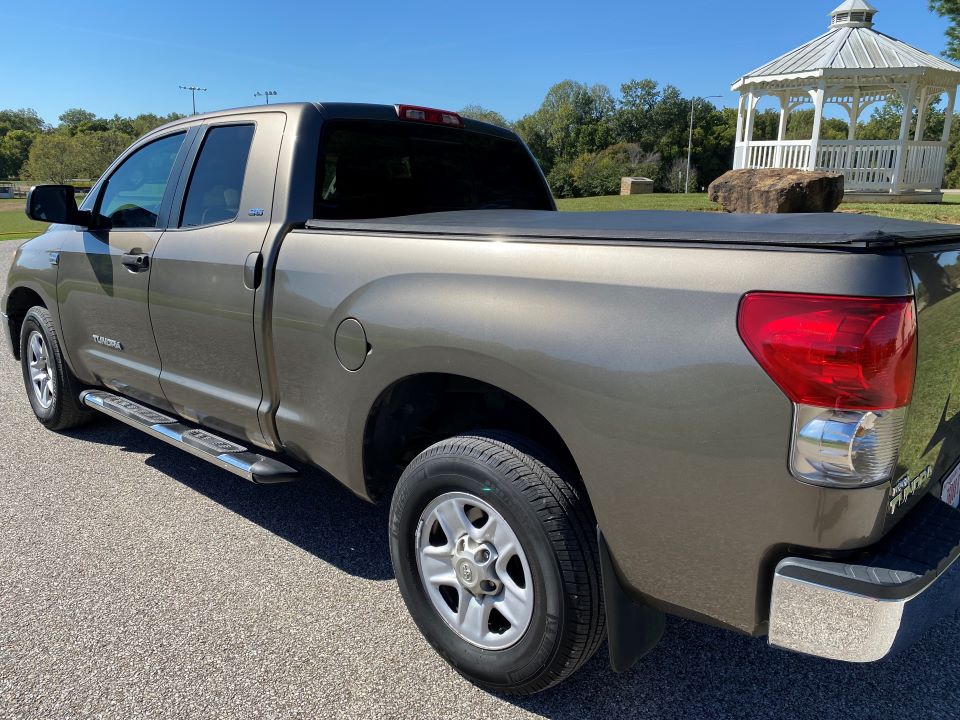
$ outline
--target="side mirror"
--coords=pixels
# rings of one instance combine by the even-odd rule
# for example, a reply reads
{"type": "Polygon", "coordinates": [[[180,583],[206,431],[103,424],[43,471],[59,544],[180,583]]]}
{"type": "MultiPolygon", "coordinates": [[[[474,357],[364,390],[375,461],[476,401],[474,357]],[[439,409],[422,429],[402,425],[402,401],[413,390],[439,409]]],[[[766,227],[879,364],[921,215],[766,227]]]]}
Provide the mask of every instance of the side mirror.
{"type": "Polygon", "coordinates": [[[78,210],[75,197],[75,189],[68,185],[39,185],[31,188],[27,196],[26,205],[26,213],[29,218],[36,221],[52,223],[69,224],[89,227],[91,220],[91,216],[89,212],[78,210]]]}

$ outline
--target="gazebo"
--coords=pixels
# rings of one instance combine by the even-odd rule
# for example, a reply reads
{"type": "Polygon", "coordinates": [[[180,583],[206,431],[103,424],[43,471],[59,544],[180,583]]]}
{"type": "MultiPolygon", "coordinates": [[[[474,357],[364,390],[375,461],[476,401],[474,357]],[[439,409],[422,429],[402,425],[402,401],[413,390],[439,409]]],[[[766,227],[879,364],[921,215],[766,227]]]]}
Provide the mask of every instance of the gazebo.
{"type": "Polygon", "coordinates": [[[864,0],[847,0],[832,12],[828,32],[747,74],[734,83],[731,90],[740,92],[734,168],[789,168],[838,172],[844,174],[846,199],[888,202],[939,202],[957,88],[960,83],[960,68],[873,29],[876,9],[864,0]],[[880,141],[857,139],[858,120],[871,105],[887,101],[896,94],[902,99],[904,108],[898,140],[880,141]],[[766,95],[779,99],[780,119],[777,141],[758,141],[753,139],[758,101],[766,95]],[[825,105],[841,106],[849,116],[849,135],[847,140],[820,140],[825,105]],[[946,123],[940,140],[924,140],[929,100],[939,93],[947,93],[946,123]],[[810,105],[815,113],[811,140],[786,140],[789,113],[810,105]],[[915,108],[917,112],[916,126],[912,128],[915,108]]]}

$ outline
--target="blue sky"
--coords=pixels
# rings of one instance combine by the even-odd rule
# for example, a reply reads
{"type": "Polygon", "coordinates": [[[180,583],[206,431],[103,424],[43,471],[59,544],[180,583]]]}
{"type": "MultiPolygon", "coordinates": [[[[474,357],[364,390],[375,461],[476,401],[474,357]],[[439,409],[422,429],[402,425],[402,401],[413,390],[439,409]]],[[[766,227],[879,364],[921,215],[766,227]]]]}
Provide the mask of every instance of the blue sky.
{"type": "MultiPolygon", "coordinates": [[[[209,91],[198,96],[198,111],[253,104],[255,90],[276,89],[280,100],[334,100],[418,104],[455,109],[471,103],[482,104],[515,119],[537,108],[550,85],[565,78],[608,85],[614,91],[628,79],[648,77],[678,86],[686,95],[724,95],[721,104],[736,104],[728,85],[741,74],[822,33],[838,0],[689,0],[682,2],[635,0],[470,3],[458,2],[353,1],[189,3],[178,0],[146,4],[110,0],[64,3],[12,2],[4,6],[4,58],[16,60],[15,70],[0,73],[0,107],[32,107],[52,123],[65,108],[81,106],[100,115],[190,112],[190,94],[177,89],[180,84],[208,87],[209,91]]],[[[944,48],[945,21],[927,10],[927,0],[876,0],[878,29],[937,55],[944,48]]]]}

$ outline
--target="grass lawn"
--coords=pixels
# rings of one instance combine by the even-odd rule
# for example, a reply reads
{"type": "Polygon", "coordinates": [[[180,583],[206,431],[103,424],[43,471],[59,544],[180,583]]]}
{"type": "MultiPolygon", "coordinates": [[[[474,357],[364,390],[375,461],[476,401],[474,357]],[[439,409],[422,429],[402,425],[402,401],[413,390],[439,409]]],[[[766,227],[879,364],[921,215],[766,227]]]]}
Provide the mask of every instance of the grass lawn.
{"type": "MultiPolygon", "coordinates": [[[[708,200],[705,194],[658,194],[623,196],[610,196],[557,200],[558,208],[563,211],[663,210],[696,211],[720,211],[720,207],[708,200]]],[[[960,224],[960,195],[947,195],[943,204],[934,205],[858,204],[842,204],[839,212],[879,215],[886,217],[931,222],[960,224]]],[[[20,199],[12,200],[0,199],[0,240],[29,238],[41,234],[48,225],[29,220],[24,213],[24,201],[20,199]]]]}
{"type": "MultiPolygon", "coordinates": [[[[705,194],[660,194],[625,196],[610,196],[557,200],[558,208],[563,211],[657,210],[708,211],[719,211],[720,207],[708,200],[705,194]]],[[[960,224],[960,195],[947,195],[943,204],[933,205],[859,204],[842,204],[838,211],[849,213],[868,214],[901,219],[943,223],[960,224]]]]}
{"type": "Polygon", "coordinates": [[[667,210],[690,211],[720,211],[720,206],[710,201],[705,194],[681,194],[655,193],[654,194],[625,196],[607,196],[556,200],[560,211],[603,211],[626,210],[667,210]]]}
{"type": "Polygon", "coordinates": [[[30,238],[40,234],[46,229],[49,223],[38,223],[27,218],[24,212],[24,199],[0,199],[0,240],[30,238]]]}

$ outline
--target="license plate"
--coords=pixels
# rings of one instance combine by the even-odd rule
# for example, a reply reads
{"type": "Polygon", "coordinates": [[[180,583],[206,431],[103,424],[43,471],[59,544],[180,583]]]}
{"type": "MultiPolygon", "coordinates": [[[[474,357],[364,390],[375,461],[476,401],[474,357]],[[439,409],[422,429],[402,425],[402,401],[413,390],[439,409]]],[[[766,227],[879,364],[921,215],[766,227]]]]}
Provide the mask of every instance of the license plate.
{"type": "Polygon", "coordinates": [[[942,485],[941,500],[954,508],[958,508],[960,504],[960,463],[951,472],[942,485]]]}

